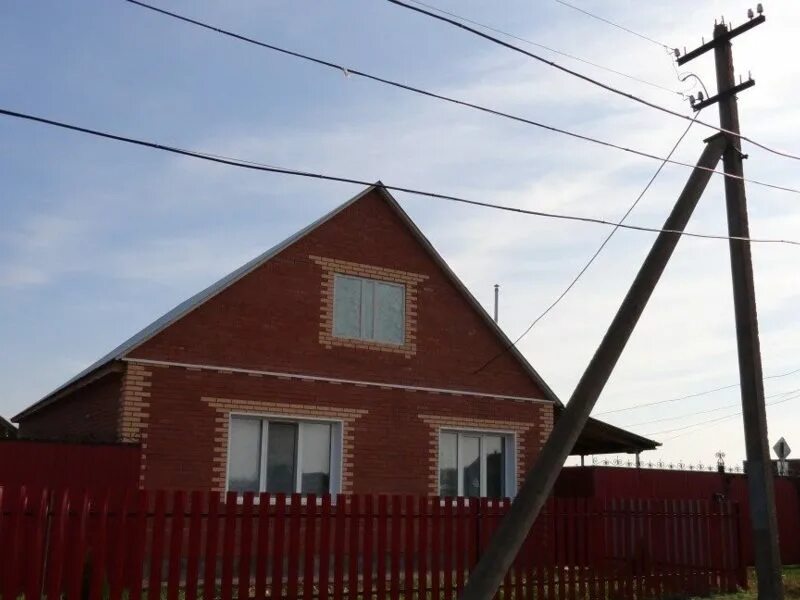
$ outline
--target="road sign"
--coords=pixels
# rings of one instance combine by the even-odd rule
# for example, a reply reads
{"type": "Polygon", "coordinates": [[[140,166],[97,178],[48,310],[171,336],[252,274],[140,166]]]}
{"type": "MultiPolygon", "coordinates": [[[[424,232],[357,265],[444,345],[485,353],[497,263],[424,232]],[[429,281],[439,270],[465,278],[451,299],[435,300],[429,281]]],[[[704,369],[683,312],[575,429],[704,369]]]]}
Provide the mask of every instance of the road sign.
{"type": "Polygon", "coordinates": [[[787,458],[790,454],[791,450],[788,444],[782,436],[778,441],[773,447],[773,451],[774,450],[779,459],[783,460],[787,458]]]}

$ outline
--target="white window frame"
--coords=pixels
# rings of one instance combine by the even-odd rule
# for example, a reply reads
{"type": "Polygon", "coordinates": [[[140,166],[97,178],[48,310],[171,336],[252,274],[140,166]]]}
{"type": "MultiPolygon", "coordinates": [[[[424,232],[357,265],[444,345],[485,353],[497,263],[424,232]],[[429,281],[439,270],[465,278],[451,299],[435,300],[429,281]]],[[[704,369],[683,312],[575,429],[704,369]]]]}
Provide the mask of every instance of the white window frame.
{"type": "Polygon", "coordinates": [[[371,278],[343,273],[334,273],[332,310],[331,321],[331,335],[340,339],[352,339],[370,342],[402,346],[405,342],[406,330],[406,287],[404,283],[390,282],[375,278],[371,278]],[[359,304],[359,325],[360,335],[356,337],[337,335],[335,331],[336,305],[336,279],[341,277],[348,279],[358,280],[362,282],[366,281],[397,288],[401,291],[402,304],[401,341],[394,341],[382,340],[375,337],[376,324],[378,312],[375,308],[375,288],[373,287],[372,327],[373,337],[365,337],[363,330],[362,314],[363,308],[363,291],[359,304]]]}
{"type": "MultiPolygon", "coordinates": [[[[504,440],[504,484],[503,497],[514,498],[517,490],[516,471],[516,439],[517,433],[513,431],[476,428],[450,427],[441,427],[438,432],[436,453],[437,485],[437,495],[441,490],[441,470],[439,462],[441,443],[441,437],[443,433],[456,434],[457,438],[461,435],[478,437],[487,436],[501,436],[504,440]]],[[[463,466],[461,456],[462,449],[460,442],[457,442],[456,454],[457,458],[457,496],[461,498],[464,494],[463,479],[463,466]]],[[[480,497],[486,497],[486,453],[481,439],[480,448],[480,497]]]]}
{"type": "Polygon", "coordinates": [[[226,458],[226,468],[225,491],[229,490],[230,475],[231,445],[233,431],[232,422],[234,418],[246,418],[260,421],[261,431],[261,445],[259,459],[259,490],[256,494],[266,491],[267,458],[268,444],[268,423],[273,422],[280,422],[294,424],[298,426],[294,493],[301,493],[302,473],[302,456],[301,431],[304,424],[331,424],[331,434],[329,487],[328,494],[334,496],[341,493],[342,486],[344,421],[340,419],[322,418],[279,414],[230,411],[228,419],[228,434],[226,458]]]}

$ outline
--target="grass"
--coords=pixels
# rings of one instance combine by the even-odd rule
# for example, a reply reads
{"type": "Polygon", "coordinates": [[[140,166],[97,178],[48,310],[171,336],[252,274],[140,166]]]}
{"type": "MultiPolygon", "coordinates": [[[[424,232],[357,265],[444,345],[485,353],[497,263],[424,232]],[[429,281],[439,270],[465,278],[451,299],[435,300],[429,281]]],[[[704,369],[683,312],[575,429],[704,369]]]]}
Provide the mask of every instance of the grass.
{"type": "MultiPolygon", "coordinates": [[[[786,600],[800,600],[800,565],[794,565],[783,567],[783,578],[786,600]]],[[[721,595],[713,596],[714,600],[757,600],[757,592],[754,569],[749,569],[748,576],[749,589],[732,594],[721,595]]]]}

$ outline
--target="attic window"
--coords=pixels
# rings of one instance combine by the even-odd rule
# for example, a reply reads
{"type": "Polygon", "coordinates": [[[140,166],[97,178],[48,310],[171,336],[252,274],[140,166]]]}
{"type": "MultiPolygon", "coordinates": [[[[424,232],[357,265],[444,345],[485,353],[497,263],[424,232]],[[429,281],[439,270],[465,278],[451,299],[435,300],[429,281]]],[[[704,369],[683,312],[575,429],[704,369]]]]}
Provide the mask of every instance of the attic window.
{"type": "Polygon", "coordinates": [[[349,338],[393,344],[403,344],[405,337],[405,285],[390,283],[366,278],[335,274],[334,289],[333,324],[333,336],[341,338],[349,338]]]}

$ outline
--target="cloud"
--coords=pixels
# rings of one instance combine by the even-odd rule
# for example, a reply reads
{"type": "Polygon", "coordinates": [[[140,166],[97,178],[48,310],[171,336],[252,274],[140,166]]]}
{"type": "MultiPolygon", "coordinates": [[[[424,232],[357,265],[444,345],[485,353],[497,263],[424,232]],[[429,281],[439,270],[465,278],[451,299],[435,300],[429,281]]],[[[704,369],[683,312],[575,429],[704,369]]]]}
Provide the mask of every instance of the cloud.
{"type": "MultiPolygon", "coordinates": [[[[237,80],[237,65],[214,56],[196,89],[167,73],[157,88],[147,89],[147,115],[134,114],[127,126],[135,130],[158,109],[160,94],[185,110],[151,126],[152,135],[182,146],[288,167],[421,188],[525,208],[614,219],[621,216],[657,168],[658,162],[595,146],[532,127],[350,78],[321,77],[313,68],[277,71],[279,61],[235,47],[252,61],[237,80]],[[193,110],[209,96],[215,117],[193,110]],[[264,69],[264,79],[252,80],[254,65],[264,69]],[[224,76],[227,88],[218,90],[212,83],[224,76]]],[[[141,320],[186,297],[348,198],[358,188],[251,172],[175,157],[114,149],[81,172],[82,194],[53,175],[53,203],[39,214],[24,213],[18,226],[0,230],[0,285],[11,290],[32,289],[43,296],[75,276],[107,288],[102,305],[126,306],[141,320]],[[122,162],[125,178],[110,166],[122,162]]],[[[392,17],[372,28],[341,28],[311,17],[292,29],[294,6],[276,23],[264,17],[264,27],[300,48],[326,45],[330,54],[355,57],[354,63],[423,87],[664,156],[687,124],[597,89],[546,66],[416,18],[396,19],[397,11],[372,9],[370,18],[392,17]],[[408,46],[374,42],[389,35],[408,46]]],[[[600,400],[602,410],[685,394],[737,381],[737,368],[727,243],[683,239],[600,400]]],[[[562,291],[608,233],[608,228],[501,213],[397,193],[402,204],[480,300],[490,307],[493,283],[501,283],[501,324],[513,338],[562,291]]],[[[565,400],[595,350],[655,236],[620,230],[592,267],[558,307],[519,346],[565,400]]],[[[490,3],[460,1],[442,6],[670,87],[680,86],[664,52],[561,7],[510,2],[500,14],[490,3]]],[[[748,135],[787,148],[795,147],[800,111],[785,101],[797,92],[799,64],[775,60],[793,39],[791,28],[800,8],[788,4],[775,6],[768,25],[736,40],[737,65],[753,65],[758,86],[741,95],[741,113],[748,135]]],[[[765,372],[791,368],[798,341],[796,309],[800,289],[795,248],[753,247],[765,372]]],[[[697,40],[724,10],[743,11],[731,2],[643,4],[634,11],[615,11],[604,5],[589,6],[677,46],[697,40]]],[[[794,197],[749,186],[752,235],[792,238],[800,231],[800,207],[794,197]]],[[[685,182],[689,169],[668,165],[630,218],[631,223],[660,226],[685,182]]],[[[689,435],[663,450],[665,458],[712,457],[722,433],[730,438],[729,457],[743,455],[736,424],[723,424],[713,436],[689,435]]],[[[693,231],[725,233],[726,225],[722,187],[715,176],[688,228],[693,231]]],[[[796,171],[794,164],[748,147],[747,176],[790,184],[796,171]]],[[[556,60],[686,113],[679,98],[563,59],[556,60]]],[[[695,125],[675,158],[694,164],[710,131],[695,125]]],[[[257,2],[245,10],[225,10],[220,20],[259,25],[266,9],[257,2]]],[[[181,43],[192,51],[183,60],[201,61],[223,47],[186,35],[181,43]]],[[[62,366],[76,351],[68,345],[51,347],[49,361],[62,366]]],[[[130,332],[111,322],[97,350],[130,332]]],[[[714,81],[709,60],[690,65],[708,84],[714,81]]],[[[623,423],[663,415],[656,409],[613,421],[623,423]]],[[[681,407],[687,411],[721,399],[712,396],[681,407]]],[[[64,150],[61,168],[79,170],[64,150]]],[[[779,415],[800,415],[789,402],[779,415]]],[[[713,123],[717,118],[710,108],[701,118],[713,123]]],[[[24,405],[22,389],[9,402],[24,405]]]]}

